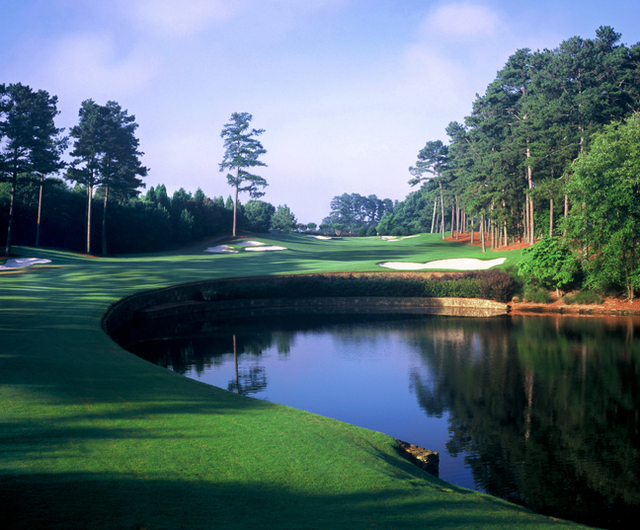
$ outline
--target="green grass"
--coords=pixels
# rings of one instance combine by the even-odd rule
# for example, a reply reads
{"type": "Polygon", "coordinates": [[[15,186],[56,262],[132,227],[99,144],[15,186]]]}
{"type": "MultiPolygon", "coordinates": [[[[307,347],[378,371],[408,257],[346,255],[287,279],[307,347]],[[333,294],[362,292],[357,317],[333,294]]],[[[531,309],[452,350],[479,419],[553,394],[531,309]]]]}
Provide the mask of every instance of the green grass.
{"type": "Polygon", "coordinates": [[[384,260],[423,261],[448,257],[508,257],[505,267],[519,259],[519,253],[488,253],[428,236],[391,243],[373,239],[337,239],[325,242],[297,235],[257,237],[262,242],[289,247],[289,251],[219,255],[193,249],[187,254],[174,253],[99,259],[59,251],[16,247],[15,252],[27,257],[50,258],[53,263],[0,274],[0,517],[2,528],[144,528],[148,529],[247,528],[301,529],[306,528],[542,528],[573,525],[539,516],[491,497],[458,488],[433,478],[398,456],[391,437],[294,409],[244,397],[193,381],[148,363],[121,349],[101,329],[101,318],[110,305],[130,293],[196,280],[268,274],[380,269],[374,263],[384,260]]]}

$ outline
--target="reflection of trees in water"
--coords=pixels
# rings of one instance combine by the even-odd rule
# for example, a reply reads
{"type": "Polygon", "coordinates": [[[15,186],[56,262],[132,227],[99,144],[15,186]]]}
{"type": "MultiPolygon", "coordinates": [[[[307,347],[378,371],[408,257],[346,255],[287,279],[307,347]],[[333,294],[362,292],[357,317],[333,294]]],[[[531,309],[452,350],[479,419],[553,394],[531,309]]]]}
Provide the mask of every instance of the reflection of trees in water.
{"type": "Polygon", "coordinates": [[[613,328],[600,319],[528,318],[513,322],[508,319],[474,321],[454,319],[425,322],[417,342],[423,359],[434,376],[433,381],[423,381],[416,370],[412,375],[411,384],[420,405],[429,414],[438,415],[445,408],[449,410],[451,438],[447,446],[453,456],[464,451],[476,483],[486,491],[529,506],[541,512],[613,528],[640,514],[640,420],[640,346],[635,339],[637,322],[630,321],[613,328]]]}
{"type": "Polygon", "coordinates": [[[235,392],[244,395],[251,395],[265,390],[267,386],[267,381],[265,368],[263,366],[254,365],[240,369],[236,374],[236,379],[229,381],[227,388],[227,390],[235,392]]]}
{"type": "Polygon", "coordinates": [[[227,388],[230,391],[234,391],[239,394],[246,395],[254,394],[266,389],[267,383],[266,372],[264,366],[254,365],[239,369],[237,344],[237,338],[234,333],[232,337],[233,343],[233,350],[235,370],[235,379],[230,381],[227,388]]]}

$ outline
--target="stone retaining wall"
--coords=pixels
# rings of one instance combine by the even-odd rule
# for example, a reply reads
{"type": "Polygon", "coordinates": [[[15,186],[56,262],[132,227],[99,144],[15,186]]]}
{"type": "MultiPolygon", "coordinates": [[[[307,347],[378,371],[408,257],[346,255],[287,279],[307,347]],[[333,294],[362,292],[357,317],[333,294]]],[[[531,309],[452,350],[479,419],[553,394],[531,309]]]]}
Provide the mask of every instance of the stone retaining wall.
{"type": "Polygon", "coordinates": [[[119,328],[133,321],[145,321],[175,316],[193,315],[215,319],[287,314],[337,314],[344,313],[371,314],[416,314],[479,317],[490,317],[507,314],[509,309],[508,305],[490,300],[463,298],[391,297],[366,297],[278,298],[242,299],[206,302],[202,300],[201,293],[203,289],[229,282],[266,281],[275,283],[283,278],[277,277],[261,277],[257,278],[238,278],[185,284],[132,295],[123,299],[111,306],[103,318],[103,329],[110,335],[119,328]]]}

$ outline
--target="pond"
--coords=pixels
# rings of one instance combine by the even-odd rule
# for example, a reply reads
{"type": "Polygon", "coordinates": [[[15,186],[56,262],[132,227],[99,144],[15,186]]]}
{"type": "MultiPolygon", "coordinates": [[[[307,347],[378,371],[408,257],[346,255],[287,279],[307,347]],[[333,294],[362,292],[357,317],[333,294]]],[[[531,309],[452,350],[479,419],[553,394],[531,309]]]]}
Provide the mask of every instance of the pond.
{"type": "Polygon", "coordinates": [[[608,528],[622,528],[640,515],[640,319],[548,316],[479,319],[450,317],[401,316],[353,317],[337,315],[276,318],[230,322],[175,322],[172,330],[165,321],[157,338],[127,346],[135,354],[192,378],[239,393],[295,407],[381,432],[440,453],[439,477],[457,485],[485,492],[526,506],[538,512],[608,528]]]}

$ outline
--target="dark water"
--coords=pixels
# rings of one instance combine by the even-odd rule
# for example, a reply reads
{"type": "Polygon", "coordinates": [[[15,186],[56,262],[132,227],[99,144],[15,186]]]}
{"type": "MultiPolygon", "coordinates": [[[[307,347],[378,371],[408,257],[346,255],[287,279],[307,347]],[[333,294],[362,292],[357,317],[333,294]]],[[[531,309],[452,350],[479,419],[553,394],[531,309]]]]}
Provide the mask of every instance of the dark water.
{"type": "Polygon", "coordinates": [[[557,317],[470,319],[447,317],[379,317],[375,319],[315,316],[233,323],[177,323],[173,331],[162,325],[163,335],[174,339],[153,340],[128,347],[134,353],[195,379],[233,391],[314,412],[385,433],[441,453],[439,477],[455,484],[493,494],[546,514],[608,528],[628,528],[640,515],[640,320],[557,317]]]}

